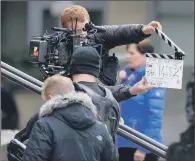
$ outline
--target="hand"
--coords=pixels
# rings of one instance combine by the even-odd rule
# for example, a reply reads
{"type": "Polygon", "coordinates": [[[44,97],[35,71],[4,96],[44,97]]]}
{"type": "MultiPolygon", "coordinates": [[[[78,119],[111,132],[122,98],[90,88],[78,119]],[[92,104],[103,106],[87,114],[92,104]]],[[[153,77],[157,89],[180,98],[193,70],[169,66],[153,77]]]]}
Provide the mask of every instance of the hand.
{"type": "Polygon", "coordinates": [[[121,116],[119,122],[119,123],[124,125],[124,120],[121,116]]]}
{"type": "Polygon", "coordinates": [[[135,95],[146,92],[150,89],[156,88],[158,86],[154,85],[148,85],[146,82],[146,77],[142,77],[142,80],[138,82],[132,87],[130,89],[130,93],[133,95],[135,95]]]}
{"type": "Polygon", "coordinates": [[[147,155],[143,152],[139,150],[136,150],[134,154],[134,161],[144,161],[145,159],[145,155],[147,155]]]}
{"type": "Polygon", "coordinates": [[[124,81],[122,80],[126,79],[126,72],[123,70],[122,69],[119,73],[119,77],[120,81],[124,81]]]}
{"type": "Polygon", "coordinates": [[[154,32],[154,28],[156,28],[162,31],[162,27],[160,23],[156,21],[153,21],[148,24],[149,25],[144,26],[142,30],[145,35],[148,35],[153,33],[154,32]]]}

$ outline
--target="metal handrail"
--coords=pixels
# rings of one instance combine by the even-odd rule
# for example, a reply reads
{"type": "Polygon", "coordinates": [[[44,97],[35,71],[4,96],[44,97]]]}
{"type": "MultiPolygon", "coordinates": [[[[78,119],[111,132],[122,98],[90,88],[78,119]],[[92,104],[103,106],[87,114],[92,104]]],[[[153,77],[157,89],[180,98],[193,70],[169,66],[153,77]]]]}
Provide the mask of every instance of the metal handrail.
{"type": "MultiPolygon", "coordinates": [[[[167,157],[166,156],[166,152],[167,148],[165,145],[159,143],[131,128],[125,125],[120,124],[117,132],[120,136],[124,137],[129,140],[145,148],[155,154],[163,158],[167,157]]],[[[24,87],[38,94],[41,94],[42,89],[41,89],[40,85],[41,87],[43,83],[40,81],[30,76],[25,73],[20,71],[9,65],[5,65],[3,62],[3,66],[1,68],[1,72],[2,76],[24,87]],[[29,82],[29,79],[31,79],[31,82],[29,82]],[[4,68],[5,66],[6,68],[6,69],[4,68]],[[37,82],[36,83],[36,84],[33,83],[37,82]]]]}

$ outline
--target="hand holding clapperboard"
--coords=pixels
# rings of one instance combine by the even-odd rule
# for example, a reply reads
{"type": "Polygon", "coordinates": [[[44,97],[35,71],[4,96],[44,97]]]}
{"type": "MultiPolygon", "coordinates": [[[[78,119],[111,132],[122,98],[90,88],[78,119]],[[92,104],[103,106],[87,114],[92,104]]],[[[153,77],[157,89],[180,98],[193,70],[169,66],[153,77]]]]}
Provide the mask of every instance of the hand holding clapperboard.
{"type": "Polygon", "coordinates": [[[184,58],[185,54],[169,37],[161,31],[156,28],[155,27],[155,32],[171,47],[175,50],[175,55],[160,54],[150,53],[146,53],[146,71],[145,75],[147,80],[147,83],[151,85],[154,84],[158,87],[168,88],[181,89],[182,87],[183,70],[184,58]]]}

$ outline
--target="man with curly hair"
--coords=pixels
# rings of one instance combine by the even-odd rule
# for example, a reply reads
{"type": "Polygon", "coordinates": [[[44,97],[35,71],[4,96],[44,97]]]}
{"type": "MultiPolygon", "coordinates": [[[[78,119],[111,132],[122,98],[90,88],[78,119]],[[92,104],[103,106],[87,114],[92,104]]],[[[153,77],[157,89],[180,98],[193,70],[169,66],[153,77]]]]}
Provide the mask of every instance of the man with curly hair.
{"type": "MultiPolygon", "coordinates": [[[[113,25],[109,25],[101,26],[105,31],[106,32],[97,32],[96,34],[92,35],[91,34],[91,38],[94,38],[96,43],[101,44],[103,45],[103,49],[102,54],[103,55],[102,60],[103,60],[101,70],[99,77],[100,80],[103,84],[108,85],[115,85],[117,81],[117,79],[118,59],[113,55],[109,56],[109,50],[118,46],[125,45],[132,43],[138,43],[146,38],[147,38],[154,32],[154,28],[162,29],[162,27],[160,23],[156,21],[151,21],[148,25],[138,24],[113,25]]],[[[85,28],[85,24],[90,22],[90,16],[88,12],[84,7],[78,5],[74,5],[72,6],[64,9],[64,10],[61,15],[61,21],[62,27],[67,28],[75,28],[75,25],[77,25],[77,33],[81,34],[81,36],[84,40],[87,33],[87,32],[82,29],[85,28]]],[[[63,52],[63,46],[60,51],[63,52]]]]}

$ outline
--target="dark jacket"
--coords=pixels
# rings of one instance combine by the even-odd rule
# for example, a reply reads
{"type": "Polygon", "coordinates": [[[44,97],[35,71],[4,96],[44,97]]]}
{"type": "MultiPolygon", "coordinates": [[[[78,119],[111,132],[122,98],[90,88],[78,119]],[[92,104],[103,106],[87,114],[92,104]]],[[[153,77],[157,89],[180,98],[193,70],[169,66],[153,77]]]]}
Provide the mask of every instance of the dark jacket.
{"type": "Polygon", "coordinates": [[[27,144],[27,148],[26,149],[23,157],[23,161],[77,161],[113,161],[118,160],[118,154],[116,148],[113,143],[104,124],[103,124],[96,120],[96,108],[93,104],[90,97],[86,94],[82,93],[72,93],[62,96],[58,96],[46,102],[41,108],[39,114],[40,118],[35,124],[27,144]]]}
{"type": "Polygon", "coordinates": [[[186,131],[181,134],[180,141],[172,144],[169,147],[166,154],[167,154],[167,161],[194,161],[195,159],[195,141],[194,143],[195,133],[194,124],[191,124],[186,131]]]}
{"type": "Polygon", "coordinates": [[[102,67],[99,79],[106,85],[112,86],[116,84],[117,80],[118,60],[118,59],[112,56],[109,56],[109,50],[118,46],[125,45],[132,43],[138,43],[146,38],[150,36],[151,35],[145,35],[142,30],[143,26],[144,25],[138,24],[127,24],[125,25],[111,25],[103,26],[101,27],[105,29],[105,32],[99,32],[94,35],[93,38],[95,38],[95,42],[98,44],[102,44],[103,45],[103,49],[102,56],[103,54],[102,61],[102,67]]]}
{"type": "Polygon", "coordinates": [[[172,143],[169,147],[167,151],[167,161],[194,161],[195,159],[195,127],[194,129],[195,123],[195,117],[194,92],[194,80],[187,82],[187,88],[186,86],[187,91],[186,108],[185,106],[188,121],[189,123],[189,127],[180,135],[180,139],[178,142],[172,143]]]}
{"type": "Polygon", "coordinates": [[[190,81],[187,83],[186,90],[187,93],[186,104],[185,108],[187,116],[188,122],[191,123],[195,122],[195,97],[194,99],[195,95],[195,84],[193,79],[192,81],[190,81]]]}
{"type": "Polygon", "coordinates": [[[127,24],[123,25],[106,25],[101,27],[105,29],[105,32],[99,32],[94,35],[96,42],[101,43],[102,43],[103,46],[106,54],[110,51],[109,50],[117,46],[125,45],[131,43],[138,43],[146,38],[150,36],[151,35],[145,35],[142,30],[142,29],[144,25],[138,24],[127,24]]]}
{"type": "MultiPolygon", "coordinates": [[[[123,85],[118,85],[114,86],[105,86],[110,89],[112,93],[114,98],[119,102],[129,99],[135,96],[136,95],[131,95],[129,91],[130,87],[123,85]]],[[[35,123],[38,119],[38,113],[37,113],[31,117],[31,118],[27,123],[26,128],[21,131],[21,133],[17,133],[19,134],[14,137],[16,138],[22,142],[29,138],[30,134],[35,123]]],[[[74,83],[75,89],[78,91],[80,91],[80,89],[76,83],[74,83]]]]}

